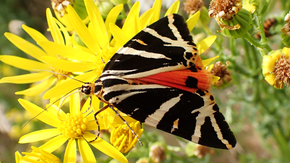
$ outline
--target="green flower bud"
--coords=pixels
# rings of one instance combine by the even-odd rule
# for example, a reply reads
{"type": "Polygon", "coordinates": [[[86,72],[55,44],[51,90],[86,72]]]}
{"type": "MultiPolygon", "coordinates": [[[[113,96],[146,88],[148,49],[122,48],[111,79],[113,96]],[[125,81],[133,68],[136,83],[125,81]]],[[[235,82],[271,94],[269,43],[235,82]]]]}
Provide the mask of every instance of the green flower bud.
{"type": "Polygon", "coordinates": [[[223,35],[228,37],[239,38],[241,37],[248,32],[252,25],[252,18],[251,13],[247,10],[242,8],[231,20],[222,20],[222,23],[226,26],[221,26],[222,30],[223,30],[222,33],[223,35]],[[223,29],[224,27],[224,31],[223,29]]]}
{"type": "Polygon", "coordinates": [[[127,3],[128,0],[109,0],[115,5],[123,4],[127,3]]]}
{"type": "Polygon", "coordinates": [[[110,1],[97,1],[97,6],[102,16],[106,17],[110,11],[114,6],[114,4],[110,1]]]}

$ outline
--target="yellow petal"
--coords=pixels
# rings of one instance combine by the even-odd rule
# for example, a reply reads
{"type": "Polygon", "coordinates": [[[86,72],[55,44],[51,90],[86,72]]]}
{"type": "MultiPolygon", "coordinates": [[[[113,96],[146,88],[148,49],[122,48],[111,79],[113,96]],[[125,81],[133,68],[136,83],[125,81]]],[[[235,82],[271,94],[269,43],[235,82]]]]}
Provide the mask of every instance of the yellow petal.
{"type": "Polygon", "coordinates": [[[212,62],[220,56],[216,56],[208,59],[202,60],[202,62],[204,66],[205,67],[206,67],[212,62]]]}
{"type": "Polygon", "coordinates": [[[65,143],[65,142],[69,139],[63,136],[64,135],[60,135],[58,136],[54,138],[53,138],[38,148],[44,150],[50,153],[54,151],[65,143]]]}
{"type": "Polygon", "coordinates": [[[178,0],[176,1],[171,5],[167,11],[164,16],[166,16],[170,14],[177,13],[179,9],[180,1],[178,0]]]}
{"type": "Polygon", "coordinates": [[[56,56],[59,55],[63,57],[77,60],[82,61],[86,61],[91,62],[95,60],[96,58],[96,56],[94,54],[78,49],[63,45],[48,41],[45,41],[37,43],[48,53],[56,55],[56,56]]]}
{"type": "Polygon", "coordinates": [[[15,162],[17,163],[21,163],[21,157],[22,157],[20,153],[18,152],[19,151],[15,152],[15,162]]]}
{"type": "Polygon", "coordinates": [[[191,31],[193,29],[197,22],[200,16],[200,11],[196,12],[194,15],[190,16],[190,19],[189,17],[187,21],[186,21],[189,31],[191,31]]]}
{"type": "Polygon", "coordinates": [[[97,40],[94,39],[94,38],[86,26],[83,22],[79,17],[75,10],[70,6],[68,6],[67,9],[70,21],[73,26],[75,30],[78,34],[81,39],[86,45],[88,48],[92,50],[95,54],[99,54],[101,53],[100,46],[98,44],[97,40]]]}
{"type": "Polygon", "coordinates": [[[159,20],[161,7],[162,3],[162,0],[155,0],[155,1],[152,8],[153,8],[154,12],[149,24],[151,24],[159,20]]]}
{"type": "Polygon", "coordinates": [[[43,61],[42,56],[46,56],[47,54],[42,50],[38,47],[27,41],[16,35],[9,33],[6,32],[4,35],[5,35],[7,39],[11,42],[18,48],[29,55],[36,59],[40,61],[43,61]]]}
{"type": "Polygon", "coordinates": [[[148,25],[150,20],[151,20],[151,19],[153,15],[154,11],[152,8],[143,13],[140,17],[140,28],[143,29],[148,25]]]}
{"type": "MultiPolygon", "coordinates": [[[[98,139],[91,143],[89,143],[103,153],[117,160],[122,163],[128,163],[128,161],[125,156],[110,144],[102,139],[100,138],[98,138],[98,139]]],[[[95,135],[91,133],[87,132],[83,135],[85,139],[89,141],[95,139],[95,135]]]]}
{"type": "Polygon", "coordinates": [[[101,15],[97,7],[94,2],[95,1],[89,0],[84,0],[87,10],[88,14],[92,24],[93,28],[94,35],[90,37],[98,37],[98,39],[94,39],[98,41],[100,47],[103,48],[104,48],[106,44],[108,47],[109,40],[105,25],[105,24],[101,15]]]}
{"type": "Polygon", "coordinates": [[[265,76],[265,80],[271,85],[274,85],[276,81],[275,79],[275,75],[274,74],[270,74],[265,76]]]}
{"type": "Polygon", "coordinates": [[[106,20],[105,21],[106,30],[108,34],[108,38],[111,38],[111,34],[109,26],[110,23],[116,24],[115,23],[119,14],[122,10],[123,8],[123,4],[120,4],[111,9],[107,16],[106,20]]]}
{"type": "MultiPolygon", "coordinates": [[[[43,96],[43,99],[49,99],[55,97],[59,97],[63,95],[76,88],[81,87],[81,85],[84,83],[81,83],[78,81],[71,79],[69,79],[65,81],[56,85],[56,86],[47,91],[43,96]]],[[[93,71],[80,75],[74,78],[79,80],[81,81],[88,82],[94,81],[93,80],[98,77],[96,76],[94,71],[93,71]]]]}
{"type": "Polygon", "coordinates": [[[59,69],[69,72],[83,72],[91,70],[95,68],[94,63],[86,62],[73,62],[57,58],[48,56],[47,56],[43,58],[45,61],[53,67],[59,69]]]}
{"type": "Polygon", "coordinates": [[[45,129],[37,131],[27,134],[23,136],[19,139],[19,143],[23,144],[24,143],[30,143],[39,141],[43,140],[56,136],[60,134],[58,129],[56,128],[52,128],[54,129],[45,129]]]}
{"type": "Polygon", "coordinates": [[[111,23],[110,26],[110,30],[114,38],[120,47],[121,46],[122,46],[132,38],[128,37],[128,35],[127,35],[116,25],[111,23]]]}
{"type": "Polygon", "coordinates": [[[22,95],[33,96],[38,95],[43,92],[50,88],[55,82],[56,80],[56,78],[50,78],[47,80],[45,80],[39,84],[33,86],[27,89],[20,91],[15,92],[16,95],[22,95]]]}
{"type": "MultiPolygon", "coordinates": [[[[71,46],[71,43],[68,41],[71,40],[70,37],[70,35],[66,29],[63,25],[63,24],[59,22],[56,18],[53,18],[53,19],[58,26],[59,26],[62,33],[64,37],[65,43],[65,45],[70,46],[71,46]]],[[[58,45],[63,45],[61,44],[60,44],[58,45]]]]}
{"type": "Polygon", "coordinates": [[[275,62],[279,60],[282,55],[280,52],[280,50],[275,50],[277,51],[274,51],[271,55],[273,59],[275,62]]]}
{"type": "Polygon", "coordinates": [[[58,118],[49,112],[43,110],[45,109],[43,109],[28,101],[23,99],[18,99],[18,101],[22,106],[23,107],[28,111],[34,116],[36,116],[36,118],[49,125],[54,127],[58,127],[60,123],[61,122],[57,119],[58,118]]]}
{"type": "Polygon", "coordinates": [[[74,139],[69,139],[69,141],[66,147],[64,158],[64,161],[62,162],[67,163],[72,163],[76,162],[76,153],[77,155],[76,147],[77,149],[76,144],[76,140],[74,139]]]}
{"type": "Polygon", "coordinates": [[[273,58],[272,56],[266,55],[264,56],[263,57],[262,67],[263,73],[264,75],[268,74],[272,72],[273,72],[274,67],[276,62],[273,58]]]}
{"type": "Polygon", "coordinates": [[[79,93],[76,93],[70,96],[70,98],[69,104],[70,104],[69,106],[70,110],[70,114],[75,115],[77,115],[80,111],[80,99],[79,95],[80,97],[79,93]]]}
{"type": "Polygon", "coordinates": [[[60,30],[54,20],[51,12],[49,8],[47,8],[46,11],[46,15],[49,28],[50,31],[54,41],[55,42],[59,44],[63,44],[64,46],[64,42],[63,37],[60,30]]]}
{"type": "Polygon", "coordinates": [[[88,141],[86,141],[83,139],[78,139],[78,148],[82,158],[83,162],[94,163],[96,163],[97,162],[93,152],[92,151],[90,147],[87,142],[88,141]]]}
{"type": "Polygon", "coordinates": [[[1,55],[0,58],[1,61],[5,63],[21,69],[30,71],[41,70],[50,70],[50,67],[47,65],[43,64],[43,63],[31,60],[18,57],[15,56],[1,55]]]}
{"type": "Polygon", "coordinates": [[[15,76],[5,77],[0,80],[0,83],[11,83],[20,84],[31,83],[39,81],[46,79],[51,76],[54,75],[49,72],[41,72],[39,73],[34,73],[22,75],[15,76]]]}
{"type": "Polygon", "coordinates": [[[284,47],[282,51],[282,52],[285,56],[286,58],[290,58],[290,48],[284,47]]]}
{"type": "Polygon", "coordinates": [[[209,48],[214,42],[217,36],[215,35],[208,37],[197,43],[197,48],[199,52],[199,54],[201,54],[209,48]]]}
{"type": "Polygon", "coordinates": [[[126,42],[138,33],[141,29],[141,27],[139,19],[140,5],[139,1],[137,1],[133,6],[128,15],[125,22],[124,23],[123,28],[122,26],[122,31],[123,35],[127,35],[127,38],[129,38],[126,42]]]}
{"type": "Polygon", "coordinates": [[[217,76],[212,76],[212,80],[211,83],[213,84],[219,80],[221,78],[217,76]]]}
{"type": "Polygon", "coordinates": [[[38,31],[23,24],[22,27],[35,41],[35,42],[44,41],[48,41],[48,40],[43,34],[38,31]]]}

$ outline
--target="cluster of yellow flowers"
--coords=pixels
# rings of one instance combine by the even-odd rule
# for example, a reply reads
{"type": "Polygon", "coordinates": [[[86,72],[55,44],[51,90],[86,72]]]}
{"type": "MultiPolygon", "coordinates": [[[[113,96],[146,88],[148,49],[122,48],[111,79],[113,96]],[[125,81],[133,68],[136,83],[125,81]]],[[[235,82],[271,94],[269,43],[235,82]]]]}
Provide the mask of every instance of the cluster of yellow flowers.
{"type": "MultiPolygon", "coordinates": [[[[5,63],[21,69],[26,70],[31,73],[15,76],[5,77],[0,80],[0,83],[11,83],[20,84],[33,83],[29,89],[16,92],[17,95],[33,96],[42,94],[44,99],[50,99],[50,103],[46,106],[45,110],[29,101],[22,99],[18,100],[21,105],[34,116],[41,121],[51,126],[52,128],[32,132],[21,137],[18,143],[30,143],[50,139],[44,144],[38,148],[34,147],[31,154],[25,153],[26,156],[21,156],[17,151],[16,156],[18,162],[24,162],[30,159],[41,162],[46,162],[41,158],[45,156],[47,160],[55,159],[49,154],[57,149],[68,141],[64,156],[64,162],[71,161],[75,161],[77,156],[77,146],[82,158],[83,162],[97,162],[90,147],[90,145],[107,155],[121,162],[128,162],[126,158],[122,153],[126,153],[136,145],[137,139],[123,122],[116,121],[115,113],[110,108],[97,115],[99,126],[95,122],[94,112],[99,111],[100,102],[98,98],[93,96],[89,99],[81,106],[80,102],[82,98],[78,93],[71,93],[68,98],[63,98],[67,93],[77,89],[83,84],[80,81],[92,82],[99,77],[105,65],[115,52],[141,30],[159,19],[161,6],[161,0],[156,0],[152,8],[146,11],[139,18],[140,4],[138,1],[133,5],[121,29],[115,23],[119,15],[123,9],[123,4],[117,5],[110,10],[105,21],[103,19],[93,0],[84,0],[84,5],[87,16],[82,19],[73,7],[71,1],[66,0],[62,2],[52,2],[57,19],[53,17],[50,9],[46,9],[48,28],[54,41],[49,41],[46,37],[36,30],[23,24],[23,28],[34,40],[38,46],[31,43],[12,33],[5,33],[6,38],[16,46],[34,59],[28,59],[15,56],[1,55],[0,60],[5,63]],[[111,144],[100,138],[95,139],[95,135],[88,131],[99,129],[111,131],[111,144]],[[69,113],[65,113],[60,107],[68,101],[69,103],[69,113]]],[[[215,40],[217,36],[211,36],[197,43],[199,53],[204,52],[215,40]]],[[[143,131],[140,123],[123,115],[139,138],[143,131]]],[[[200,15],[199,11],[189,18],[186,22],[190,31],[193,29],[200,15]]],[[[177,13],[180,4],[177,0],[167,11],[165,15],[172,13],[177,13]]],[[[203,61],[206,66],[213,59],[203,61]]]]}

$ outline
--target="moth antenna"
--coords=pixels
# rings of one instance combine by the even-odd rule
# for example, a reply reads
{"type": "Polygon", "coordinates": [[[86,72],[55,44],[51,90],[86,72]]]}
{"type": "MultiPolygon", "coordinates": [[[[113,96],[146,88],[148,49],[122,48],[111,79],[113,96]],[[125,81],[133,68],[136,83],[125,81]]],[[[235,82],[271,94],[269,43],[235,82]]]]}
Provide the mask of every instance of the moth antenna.
{"type": "MultiPolygon", "coordinates": [[[[60,98],[61,99],[60,102],[59,106],[60,106],[64,103],[65,99],[66,99],[73,94],[80,92],[80,90],[78,90],[80,87],[77,88],[72,90],[60,98]]],[[[57,114],[57,118],[62,121],[59,115],[60,107],[59,108],[57,114]]]]}
{"type": "Polygon", "coordinates": [[[34,71],[44,71],[53,73],[59,75],[64,76],[73,80],[77,81],[81,83],[85,83],[84,84],[87,82],[84,82],[75,78],[71,77],[67,75],[56,72],[48,70],[40,70],[34,69],[34,71]]]}
{"type": "Polygon", "coordinates": [[[91,107],[92,103],[92,96],[90,94],[89,98],[90,98],[89,106],[83,113],[83,114],[87,112],[91,107]]]}
{"type": "Polygon", "coordinates": [[[101,56],[101,60],[105,65],[105,63],[102,57],[101,56]]]}
{"type": "Polygon", "coordinates": [[[109,107],[119,116],[124,123],[128,126],[131,131],[135,136],[137,138],[140,145],[143,146],[142,142],[141,141],[133,129],[132,129],[124,118],[110,105],[109,107]]]}
{"type": "MultiPolygon", "coordinates": [[[[70,94],[74,91],[81,88],[82,87],[77,87],[79,88],[76,88],[70,91],[58,99],[53,102],[47,107],[39,113],[25,123],[22,127],[23,128],[30,122],[45,111],[50,107],[55,104],[55,103],[59,101],[64,97],[65,97],[69,94],[70,94]]],[[[76,91],[75,93],[77,93],[76,91]]]]}

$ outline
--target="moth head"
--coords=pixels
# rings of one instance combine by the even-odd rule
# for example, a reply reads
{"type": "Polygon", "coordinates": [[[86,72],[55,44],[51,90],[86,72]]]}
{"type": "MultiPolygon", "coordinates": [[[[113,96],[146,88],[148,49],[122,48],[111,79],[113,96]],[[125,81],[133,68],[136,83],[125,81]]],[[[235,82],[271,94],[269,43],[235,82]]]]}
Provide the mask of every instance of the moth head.
{"type": "Polygon", "coordinates": [[[82,85],[81,90],[81,92],[87,95],[93,95],[95,90],[95,86],[94,88],[95,84],[94,83],[86,82],[86,83],[82,85]]]}

